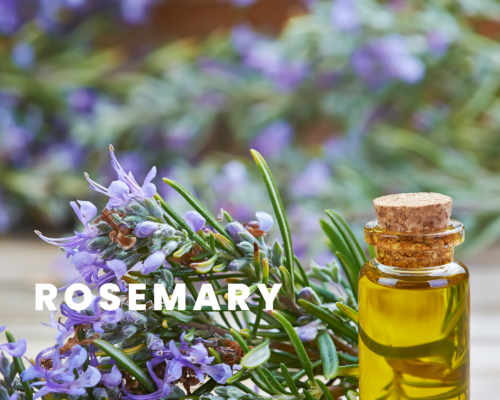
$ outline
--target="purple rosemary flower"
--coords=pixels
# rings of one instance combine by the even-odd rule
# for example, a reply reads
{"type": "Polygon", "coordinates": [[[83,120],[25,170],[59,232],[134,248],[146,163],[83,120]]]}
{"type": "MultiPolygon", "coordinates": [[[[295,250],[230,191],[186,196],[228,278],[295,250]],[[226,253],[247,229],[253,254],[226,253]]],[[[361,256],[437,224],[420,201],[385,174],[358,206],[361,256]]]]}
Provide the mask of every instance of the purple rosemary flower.
{"type": "Polygon", "coordinates": [[[82,232],[75,232],[75,236],[57,239],[45,237],[38,231],[34,232],[39,235],[41,239],[50,244],[51,244],[63,247],[67,254],[67,255],[74,254],[77,248],[83,244],[86,249],[85,242],[89,239],[98,236],[101,232],[93,225],[88,224],[97,213],[97,209],[95,205],[88,201],[82,201],[78,200],[79,208],[76,202],[69,202],[81,222],[86,226],[82,232]]]}
{"type": "Polygon", "coordinates": [[[259,229],[266,232],[269,231],[272,227],[274,222],[272,217],[271,215],[267,213],[262,211],[259,211],[255,213],[259,225],[259,229]]]}
{"type": "Polygon", "coordinates": [[[121,166],[115,156],[113,146],[110,145],[110,153],[112,161],[112,165],[118,175],[118,180],[111,183],[108,189],[90,179],[90,177],[85,172],[85,178],[90,184],[90,188],[98,192],[110,197],[107,207],[109,209],[120,207],[130,201],[131,199],[138,198],[142,199],[154,197],[156,193],[156,186],[151,182],[156,175],[156,167],[153,167],[145,178],[142,188],[137,182],[130,171],[127,175],[121,166]]]}
{"type": "Polygon", "coordinates": [[[321,325],[321,321],[320,320],[316,320],[307,324],[306,325],[295,328],[300,340],[303,342],[307,342],[312,341],[316,338],[319,329],[321,325]]]}
{"type": "Polygon", "coordinates": [[[95,332],[98,333],[105,333],[101,326],[104,324],[118,323],[122,317],[122,309],[118,308],[110,311],[101,309],[99,302],[102,298],[100,296],[96,296],[93,300],[93,315],[86,315],[72,309],[65,303],[61,304],[61,314],[68,318],[65,323],[65,325],[69,330],[69,327],[82,324],[92,325],[95,332]]]}
{"type": "Polygon", "coordinates": [[[204,217],[199,213],[196,211],[189,211],[185,213],[184,218],[189,226],[196,232],[197,232],[202,229],[205,225],[206,221],[204,217]]]}
{"type": "Polygon", "coordinates": [[[169,367],[178,372],[179,379],[181,375],[182,367],[187,367],[192,369],[195,373],[198,379],[202,382],[206,374],[213,378],[218,383],[225,384],[227,379],[232,376],[232,372],[231,367],[225,364],[220,364],[210,365],[214,358],[215,357],[209,357],[207,350],[202,343],[189,347],[187,342],[184,339],[185,332],[181,336],[181,347],[179,350],[174,341],[170,341],[169,349],[173,358],[169,367]]]}
{"type": "Polygon", "coordinates": [[[299,299],[302,299],[312,303],[316,305],[320,305],[322,303],[321,302],[314,291],[314,290],[309,287],[304,287],[299,293],[299,299]]]}
{"type": "MultiPolygon", "coordinates": [[[[10,343],[0,344],[0,352],[5,350],[5,352],[13,357],[19,357],[23,356],[26,351],[27,346],[26,341],[26,339],[22,338],[13,343],[10,343]]],[[[6,326],[1,326],[0,328],[0,332],[3,332],[6,328],[6,326]]]]}
{"type": "Polygon", "coordinates": [[[35,364],[21,374],[22,381],[27,381],[39,378],[44,380],[31,383],[31,387],[42,386],[33,398],[36,399],[51,393],[62,393],[68,395],[80,396],[86,393],[85,388],[93,387],[98,384],[101,379],[101,374],[94,366],[89,366],[84,373],[82,367],[87,358],[87,353],[85,349],[79,345],[73,346],[69,355],[63,362],[59,353],[59,346],[57,345],[52,348],[47,349],[38,354],[35,361],[35,364]],[[46,369],[42,367],[42,359],[46,359],[52,357],[52,369],[46,369]],[[74,374],[75,369],[80,374],[78,378],[74,374]]]}
{"type": "Polygon", "coordinates": [[[293,138],[294,132],[293,127],[287,122],[283,120],[279,120],[272,123],[259,132],[255,138],[251,142],[251,147],[257,150],[265,157],[272,157],[280,154],[289,146],[293,138]]]}
{"type": "Polygon", "coordinates": [[[122,381],[122,374],[118,368],[117,365],[113,365],[111,372],[107,374],[103,374],[102,379],[102,383],[103,383],[105,387],[109,388],[110,387],[118,387],[122,381]]]}
{"type": "Polygon", "coordinates": [[[61,323],[54,318],[56,311],[53,311],[50,316],[50,324],[48,324],[42,323],[42,325],[55,328],[58,332],[55,337],[55,339],[58,345],[62,346],[64,341],[68,338],[74,335],[74,329],[73,327],[69,327],[68,329],[61,323]]]}

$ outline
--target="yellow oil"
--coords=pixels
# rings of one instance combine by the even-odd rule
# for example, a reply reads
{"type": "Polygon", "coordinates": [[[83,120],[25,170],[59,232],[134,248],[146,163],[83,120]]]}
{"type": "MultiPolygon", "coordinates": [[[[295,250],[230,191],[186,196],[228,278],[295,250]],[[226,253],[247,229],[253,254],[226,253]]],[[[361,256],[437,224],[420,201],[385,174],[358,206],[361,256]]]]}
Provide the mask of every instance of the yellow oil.
{"type": "Polygon", "coordinates": [[[443,266],[415,269],[405,269],[379,265],[375,259],[366,263],[360,274],[359,285],[359,347],[360,369],[360,399],[365,400],[401,399],[444,400],[469,400],[469,275],[467,268],[457,260],[443,266]]]}

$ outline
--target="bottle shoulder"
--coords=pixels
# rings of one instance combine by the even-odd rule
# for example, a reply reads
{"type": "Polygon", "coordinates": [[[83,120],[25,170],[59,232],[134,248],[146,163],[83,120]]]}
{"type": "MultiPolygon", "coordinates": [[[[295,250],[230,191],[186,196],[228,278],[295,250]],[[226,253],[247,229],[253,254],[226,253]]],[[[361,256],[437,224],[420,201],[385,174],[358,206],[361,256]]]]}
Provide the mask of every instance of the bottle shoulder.
{"type": "Polygon", "coordinates": [[[449,287],[459,284],[468,282],[469,278],[469,272],[466,266],[462,262],[455,260],[448,264],[437,267],[431,267],[415,269],[403,268],[397,268],[383,265],[372,259],[365,264],[360,272],[359,278],[361,283],[364,277],[369,281],[377,285],[392,287],[398,289],[429,290],[440,288],[449,287]]]}

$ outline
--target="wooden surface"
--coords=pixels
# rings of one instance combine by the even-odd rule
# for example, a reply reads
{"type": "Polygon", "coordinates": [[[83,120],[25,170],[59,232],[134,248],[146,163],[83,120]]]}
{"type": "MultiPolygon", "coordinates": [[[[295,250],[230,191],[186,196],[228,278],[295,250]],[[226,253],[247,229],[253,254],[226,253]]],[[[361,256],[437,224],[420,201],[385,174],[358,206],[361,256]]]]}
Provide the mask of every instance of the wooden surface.
{"type": "MultiPolygon", "coordinates": [[[[41,241],[31,240],[17,240],[0,238],[0,326],[6,325],[16,338],[25,337],[28,341],[27,357],[33,358],[43,349],[53,345],[54,330],[43,326],[40,322],[49,322],[50,311],[35,311],[35,283],[51,283],[59,286],[63,283],[60,277],[67,270],[71,276],[73,268],[60,250],[41,241]]],[[[498,266],[500,258],[500,249],[489,251],[481,256],[465,261],[471,272],[471,298],[472,302],[471,335],[471,348],[472,352],[471,369],[472,399],[491,400],[498,400],[500,391],[500,272],[498,266]]],[[[0,334],[0,343],[5,342],[2,334],[0,334]]],[[[61,303],[59,298],[55,304],[61,303]]]]}

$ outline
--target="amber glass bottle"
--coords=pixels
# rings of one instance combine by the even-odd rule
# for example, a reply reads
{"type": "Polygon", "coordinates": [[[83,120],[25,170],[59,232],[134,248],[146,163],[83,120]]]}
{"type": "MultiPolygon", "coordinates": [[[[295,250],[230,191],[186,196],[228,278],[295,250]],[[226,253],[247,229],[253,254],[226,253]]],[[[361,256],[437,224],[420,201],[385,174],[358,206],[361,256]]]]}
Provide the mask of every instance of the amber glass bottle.
{"type": "Polygon", "coordinates": [[[452,203],[435,205],[443,199],[434,194],[430,200],[428,194],[397,195],[397,200],[384,198],[385,204],[382,208],[375,202],[378,221],[372,221],[365,226],[365,240],[375,248],[375,258],[364,265],[359,278],[359,331],[360,399],[367,400],[397,399],[448,400],[464,400],[469,398],[469,272],[463,264],[453,259],[454,247],[462,243],[464,236],[464,227],[460,222],[448,219],[452,203]],[[415,200],[424,196],[424,203],[415,200]],[[408,196],[415,201],[408,203],[408,196]]]}

